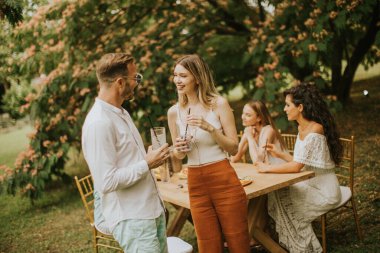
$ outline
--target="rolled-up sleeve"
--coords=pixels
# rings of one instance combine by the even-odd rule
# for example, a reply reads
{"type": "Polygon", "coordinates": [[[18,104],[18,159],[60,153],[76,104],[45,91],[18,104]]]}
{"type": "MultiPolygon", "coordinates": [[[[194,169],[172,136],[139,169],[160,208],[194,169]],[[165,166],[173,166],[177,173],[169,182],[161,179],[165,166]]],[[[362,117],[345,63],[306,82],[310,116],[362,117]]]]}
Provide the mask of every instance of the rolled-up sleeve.
{"type": "Polygon", "coordinates": [[[149,169],[146,161],[143,159],[133,164],[129,164],[125,167],[117,167],[117,148],[116,150],[117,138],[111,122],[97,121],[88,126],[86,133],[86,140],[85,147],[88,155],[86,159],[89,164],[90,168],[93,168],[95,185],[97,185],[99,191],[103,194],[129,187],[133,185],[142,178],[148,175],[149,169]]]}

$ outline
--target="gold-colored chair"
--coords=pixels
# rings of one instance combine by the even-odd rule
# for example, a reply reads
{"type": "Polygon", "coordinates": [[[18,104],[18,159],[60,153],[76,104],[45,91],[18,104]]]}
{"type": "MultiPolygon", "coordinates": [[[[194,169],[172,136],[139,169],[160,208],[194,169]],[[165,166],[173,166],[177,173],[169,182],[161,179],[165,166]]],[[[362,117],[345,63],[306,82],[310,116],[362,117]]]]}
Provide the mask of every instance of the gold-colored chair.
{"type": "Polygon", "coordinates": [[[324,253],[328,252],[327,251],[326,234],[326,226],[327,214],[331,212],[336,212],[343,213],[346,209],[351,209],[355,220],[356,227],[357,233],[359,240],[362,240],[363,238],[362,232],[360,228],[359,219],[357,212],[356,207],[354,196],[354,154],[355,150],[354,143],[354,136],[351,136],[351,138],[340,138],[340,142],[342,143],[343,147],[343,155],[341,164],[336,168],[336,174],[339,180],[342,197],[341,202],[337,208],[321,216],[322,245],[324,253]]]}
{"type": "MultiPolygon", "coordinates": [[[[123,249],[119,246],[118,242],[114,239],[112,235],[107,235],[102,233],[96,229],[94,221],[94,197],[93,180],[91,174],[79,179],[76,175],[74,178],[84,206],[85,207],[87,219],[89,220],[92,228],[93,234],[93,248],[95,253],[99,253],[99,248],[106,248],[114,250],[117,252],[123,252],[123,249]]],[[[188,243],[177,237],[167,237],[168,253],[190,253],[193,251],[193,247],[188,243]]],[[[168,212],[165,217],[168,218],[168,212]]]]}
{"type": "Polygon", "coordinates": [[[116,250],[114,251],[118,252],[123,252],[123,249],[119,246],[118,242],[114,240],[112,236],[104,234],[97,230],[94,224],[94,208],[93,181],[91,175],[89,175],[79,179],[76,175],[74,178],[84,206],[86,211],[86,215],[91,225],[93,234],[93,246],[94,252],[98,253],[100,247],[116,250]]]}
{"type": "MultiPolygon", "coordinates": [[[[336,174],[339,180],[342,197],[341,202],[336,209],[331,210],[327,213],[321,216],[321,224],[322,242],[323,252],[326,253],[327,252],[326,223],[328,213],[333,212],[338,212],[342,213],[345,209],[350,209],[352,210],[355,221],[357,233],[359,240],[363,240],[362,232],[360,228],[359,222],[359,218],[357,213],[356,208],[354,196],[354,154],[355,150],[354,145],[354,136],[351,136],[351,138],[340,138],[340,142],[342,143],[343,147],[343,152],[342,161],[340,165],[336,169],[336,174]]],[[[286,147],[291,154],[293,154],[295,142],[298,135],[290,134],[282,134],[283,139],[285,143],[286,147]]]]}
{"type": "MultiPolygon", "coordinates": [[[[241,161],[241,162],[246,163],[247,163],[247,152],[242,156],[241,161]]],[[[243,131],[240,131],[238,135],[239,141],[239,143],[243,135],[243,131]]]]}
{"type": "Polygon", "coordinates": [[[293,154],[294,150],[295,143],[297,138],[297,135],[293,134],[281,134],[281,136],[285,144],[286,149],[287,149],[290,154],[293,154]]]}

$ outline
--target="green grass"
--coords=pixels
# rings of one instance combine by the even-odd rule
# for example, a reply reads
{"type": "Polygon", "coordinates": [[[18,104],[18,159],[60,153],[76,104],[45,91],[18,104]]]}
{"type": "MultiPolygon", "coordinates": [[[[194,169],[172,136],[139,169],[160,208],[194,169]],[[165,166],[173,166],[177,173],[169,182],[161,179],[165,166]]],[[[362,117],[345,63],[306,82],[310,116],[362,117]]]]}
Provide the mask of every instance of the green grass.
{"type": "Polygon", "coordinates": [[[371,79],[379,75],[380,71],[380,63],[378,63],[376,64],[370,68],[368,70],[364,69],[363,65],[359,65],[355,75],[354,81],[359,81],[371,79]]]}
{"type": "MultiPolygon", "coordinates": [[[[359,216],[364,236],[364,241],[358,242],[352,216],[347,214],[338,218],[339,223],[327,231],[328,252],[376,252],[380,247],[380,166],[379,162],[380,150],[379,112],[380,108],[380,77],[367,80],[363,80],[354,84],[352,90],[352,103],[337,115],[337,120],[343,136],[356,135],[356,158],[355,191],[359,216]],[[369,97],[365,97],[361,92],[365,89],[369,91],[369,97]]],[[[32,206],[28,199],[4,195],[0,195],[0,253],[39,252],[91,252],[92,246],[90,227],[85,217],[84,209],[79,196],[73,184],[69,186],[58,186],[53,188],[32,206]]],[[[23,128],[7,133],[2,133],[0,137],[0,164],[7,160],[7,164],[12,165],[16,154],[26,146],[27,140],[25,135],[31,129],[23,128]]],[[[71,175],[87,173],[82,158],[74,151],[70,154],[71,160],[67,167],[71,175]]],[[[187,223],[179,236],[196,247],[196,239],[192,225],[187,223]]]]}
{"type": "Polygon", "coordinates": [[[26,149],[27,148],[29,140],[26,135],[32,131],[32,127],[27,125],[19,129],[16,129],[10,132],[0,132],[0,164],[4,164],[8,166],[13,166],[18,153],[26,149]]]}
{"type": "Polygon", "coordinates": [[[53,190],[43,198],[36,202],[34,207],[31,205],[28,199],[24,198],[9,196],[2,196],[0,202],[0,222],[1,226],[0,231],[0,253],[23,252],[89,252],[91,248],[91,234],[90,225],[86,222],[82,206],[79,195],[73,187],[67,189],[53,190]]]}

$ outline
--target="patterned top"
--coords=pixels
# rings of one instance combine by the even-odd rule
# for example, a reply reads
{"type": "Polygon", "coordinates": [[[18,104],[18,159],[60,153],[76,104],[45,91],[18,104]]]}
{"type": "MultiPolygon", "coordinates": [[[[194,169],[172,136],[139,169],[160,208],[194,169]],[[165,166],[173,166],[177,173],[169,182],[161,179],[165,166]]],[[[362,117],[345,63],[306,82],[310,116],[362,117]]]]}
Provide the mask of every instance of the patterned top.
{"type": "Polygon", "coordinates": [[[302,141],[300,138],[298,133],[295,145],[293,160],[300,163],[305,164],[304,170],[320,171],[321,169],[328,170],[334,169],[335,165],[331,157],[327,143],[326,136],[316,133],[309,133],[302,141]]]}

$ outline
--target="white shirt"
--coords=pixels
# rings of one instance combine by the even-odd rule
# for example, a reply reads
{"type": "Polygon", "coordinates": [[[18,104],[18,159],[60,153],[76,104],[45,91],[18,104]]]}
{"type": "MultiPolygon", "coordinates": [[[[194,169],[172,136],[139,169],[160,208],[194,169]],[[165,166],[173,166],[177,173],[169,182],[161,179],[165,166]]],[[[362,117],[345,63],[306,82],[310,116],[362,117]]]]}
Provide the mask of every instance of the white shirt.
{"type": "Polygon", "coordinates": [[[141,137],[128,112],[124,109],[120,109],[97,98],[93,106],[87,116],[82,129],[82,147],[84,155],[91,172],[94,182],[94,189],[100,193],[102,202],[102,211],[107,224],[112,231],[119,222],[126,219],[152,219],[156,218],[163,213],[163,203],[160,197],[156,183],[153,175],[149,169],[145,159],[146,152],[141,137]]]}

